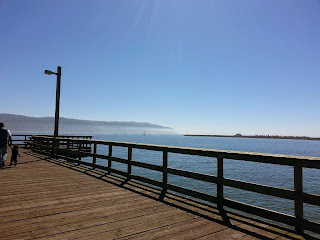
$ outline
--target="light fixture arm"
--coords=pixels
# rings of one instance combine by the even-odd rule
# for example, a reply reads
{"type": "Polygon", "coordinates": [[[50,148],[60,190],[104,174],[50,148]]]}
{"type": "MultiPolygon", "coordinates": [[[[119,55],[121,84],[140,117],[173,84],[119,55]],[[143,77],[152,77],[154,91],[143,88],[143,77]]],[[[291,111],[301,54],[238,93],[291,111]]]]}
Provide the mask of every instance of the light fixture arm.
{"type": "Polygon", "coordinates": [[[53,75],[51,74],[58,75],[58,73],[53,72],[49,70],[45,70],[44,74],[49,75],[53,75]]]}

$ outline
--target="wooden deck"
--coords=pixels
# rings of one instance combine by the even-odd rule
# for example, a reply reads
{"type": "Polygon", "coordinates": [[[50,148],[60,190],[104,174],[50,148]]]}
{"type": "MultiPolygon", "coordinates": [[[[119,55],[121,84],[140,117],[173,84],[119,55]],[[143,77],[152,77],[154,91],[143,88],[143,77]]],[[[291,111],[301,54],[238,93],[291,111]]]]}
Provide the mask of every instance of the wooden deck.
{"type": "MultiPolygon", "coordinates": [[[[62,161],[49,158],[27,150],[21,150],[18,166],[0,169],[0,182],[1,186],[0,203],[0,239],[74,239],[78,238],[87,239],[209,239],[304,239],[306,238],[295,234],[293,231],[234,213],[228,213],[222,218],[218,211],[211,207],[172,195],[168,194],[163,200],[159,200],[160,192],[151,188],[132,182],[127,182],[120,178],[62,161]]],[[[10,157],[10,152],[6,162],[8,164],[10,157]]]]}

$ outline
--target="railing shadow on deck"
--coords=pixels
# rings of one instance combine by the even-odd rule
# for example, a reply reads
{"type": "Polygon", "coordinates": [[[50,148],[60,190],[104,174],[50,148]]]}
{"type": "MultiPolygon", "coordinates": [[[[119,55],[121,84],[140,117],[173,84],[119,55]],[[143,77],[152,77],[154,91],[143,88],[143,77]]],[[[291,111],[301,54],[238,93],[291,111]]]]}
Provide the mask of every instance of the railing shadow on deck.
{"type": "MultiPolygon", "coordinates": [[[[231,224],[230,220],[238,222],[241,224],[282,236],[289,239],[301,239],[298,237],[294,237],[295,231],[286,227],[282,226],[253,217],[240,214],[236,212],[225,210],[220,207],[214,207],[211,205],[173,193],[167,193],[163,194],[163,190],[158,189],[135,181],[131,179],[113,175],[109,172],[105,172],[95,169],[91,169],[87,166],[79,165],[80,161],[72,159],[59,159],[55,157],[44,155],[43,151],[29,152],[28,154],[41,159],[85,174],[100,180],[152,199],[169,205],[217,223],[222,224],[236,230],[257,238],[260,239],[272,239],[253,231],[252,231],[240,226],[231,224]]],[[[306,239],[319,239],[305,233],[299,233],[306,239]]]]}

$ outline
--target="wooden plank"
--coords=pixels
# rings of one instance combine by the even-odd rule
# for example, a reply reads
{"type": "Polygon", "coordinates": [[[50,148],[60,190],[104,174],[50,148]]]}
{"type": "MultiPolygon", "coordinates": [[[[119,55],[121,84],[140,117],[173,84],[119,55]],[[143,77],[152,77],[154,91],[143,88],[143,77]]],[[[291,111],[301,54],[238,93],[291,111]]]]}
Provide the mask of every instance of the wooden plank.
{"type": "Polygon", "coordinates": [[[315,205],[320,206],[320,195],[311,194],[307,193],[303,193],[303,202],[310,204],[311,204],[315,205]]]}
{"type": "Polygon", "coordinates": [[[215,234],[223,232],[221,231],[226,231],[226,229],[228,230],[228,234],[224,234],[223,236],[212,238],[215,239],[226,239],[231,236],[233,237],[228,239],[236,239],[234,238],[236,237],[240,237],[246,235],[246,234],[235,230],[229,229],[226,226],[207,223],[202,226],[200,226],[190,229],[185,230],[184,232],[180,232],[169,235],[164,238],[167,239],[175,239],[179,240],[190,239],[200,239],[215,234]],[[230,233],[233,232],[233,235],[230,233]]]}
{"type": "Polygon", "coordinates": [[[292,190],[284,189],[257,184],[241,181],[230,179],[224,179],[222,180],[224,185],[236,188],[254,192],[272,196],[288,199],[292,200],[295,199],[295,192],[292,190]]]}
{"type": "Polygon", "coordinates": [[[215,176],[210,175],[206,174],[192,172],[178,169],[170,168],[168,168],[168,173],[171,174],[185,177],[190,178],[207,182],[216,183],[218,182],[217,177],[215,176]]]}
{"type": "Polygon", "coordinates": [[[228,199],[224,199],[224,206],[225,206],[245,212],[268,219],[276,221],[287,224],[293,226],[295,225],[296,221],[294,217],[293,216],[277,212],[254,206],[247,204],[242,203],[232,200],[228,199]]]}
{"type": "Polygon", "coordinates": [[[163,186],[163,183],[162,182],[151,179],[145,177],[133,175],[131,175],[131,178],[134,180],[140,181],[146,183],[150,184],[154,186],[161,187],[163,186]]]}
{"type": "Polygon", "coordinates": [[[200,199],[210,202],[215,203],[217,203],[217,197],[213,195],[206,194],[201,192],[189,189],[174,185],[170,184],[167,184],[167,189],[170,190],[186,195],[194,197],[200,199]]]}
{"type": "Polygon", "coordinates": [[[164,169],[160,166],[146,163],[142,162],[135,161],[131,161],[131,165],[138,167],[144,168],[160,172],[164,171],[162,170],[164,169]]]}
{"type": "Polygon", "coordinates": [[[112,239],[130,236],[131,235],[149,230],[159,226],[167,225],[169,221],[169,223],[174,223],[178,221],[182,221],[194,218],[192,216],[186,213],[177,213],[173,210],[162,212],[154,212],[156,213],[142,215],[133,219],[125,219],[121,221],[109,221],[99,224],[94,225],[90,223],[83,228],[79,229],[76,231],[69,231],[61,234],[57,233],[55,235],[47,236],[46,235],[45,239],[73,239],[77,238],[90,239],[112,239]]]}
{"type": "MultiPolygon", "coordinates": [[[[130,219],[130,217],[138,218],[144,215],[151,215],[159,213],[166,213],[170,209],[166,206],[159,206],[156,209],[155,205],[148,205],[144,206],[140,204],[133,205],[127,204],[122,204],[122,208],[120,210],[118,207],[114,206],[103,207],[91,209],[90,208],[80,211],[75,211],[65,214],[55,215],[51,215],[50,222],[50,223],[45,225],[39,226],[39,221],[38,223],[28,224],[28,231],[24,228],[15,228],[15,234],[12,239],[20,238],[24,238],[30,236],[29,230],[32,230],[32,236],[37,237],[46,237],[50,238],[51,235],[67,232],[68,233],[79,229],[79,225],[83,228],[87,228],[99,226],[103,224],[110,223],[117,221],[117,220],[130,219]]],[[[7,234],[6,239],[10,239],[11,233],[7,234]]],[[[24,222],[29,223],[25,220],[24,222]]]]}
{"type": "Polygon", "coordinates": [[[305,220],[304,218],[303,226],[304,226],[306,230],[312,231],[312,232],[320,234],[320,223],[315,222],[310,220],[305,220]]]}
{"type": "Polygon", "coordinates": [[[177,221],[176,223],[170,224],[157,228],[141,233],[132,235],[130,237],[131,240],[148,240],[152,239],[165,238],[165,240],[169,236],[173,234],[178,234],[183,235],[184,232],[189,231],[197,227],[205,226],[204,225],[208,222],[204,219],[199,221],[198,217],[194,217],[196,218],[185,220],[187,221],[177,221]]]}
{"type": "MultiPolygon", "coordinates": [[[[142,162],[138,162],[138,161],[131,160],[130,163],[131,166],[134,166],[148,169],[156,171],[158,171],[162,172],[163,168],[160,166],[146,163],[142,162]]],[[[125,164],[127,164],[130,162],[126,159],[124,159],[116,157],[111,157],[111,160],[117,162],[125,164]]]]}

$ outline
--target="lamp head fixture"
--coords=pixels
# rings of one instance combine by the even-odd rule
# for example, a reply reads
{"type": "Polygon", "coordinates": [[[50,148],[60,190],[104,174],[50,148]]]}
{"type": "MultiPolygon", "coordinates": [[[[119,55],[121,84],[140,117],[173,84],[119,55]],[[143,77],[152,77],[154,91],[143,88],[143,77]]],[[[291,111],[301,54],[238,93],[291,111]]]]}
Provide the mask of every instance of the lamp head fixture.
{"type": "Polygon", "coordinates": [[[57,75],[57,73],[47,70],[45,70],[44,74],[48,75],[52,75],[53,74],[57,75]]]}

